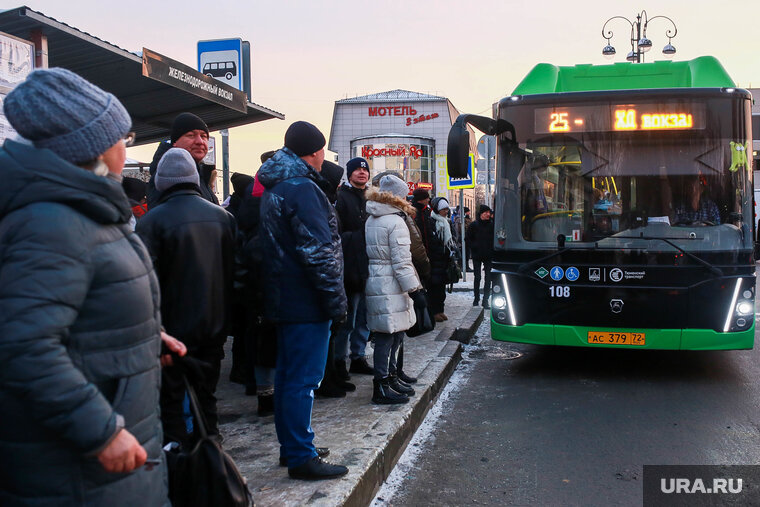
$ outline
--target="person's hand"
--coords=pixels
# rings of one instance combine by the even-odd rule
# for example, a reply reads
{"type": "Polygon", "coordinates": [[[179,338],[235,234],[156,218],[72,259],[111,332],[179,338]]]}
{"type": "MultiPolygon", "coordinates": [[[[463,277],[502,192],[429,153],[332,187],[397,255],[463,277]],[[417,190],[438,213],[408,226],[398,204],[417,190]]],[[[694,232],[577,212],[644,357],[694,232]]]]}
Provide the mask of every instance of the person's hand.
{"type": "Polygon", "coordinates": [[[346,312],[332,317],[332,322],[331,327],[336,326],[338,327],[343,325],[346,322],[347,318],[346,312]]]}
{"type": "Polygon", "coordinates": [[[125,429],[121,429],[115,438],[96,456],[105,470],[112,473],[127,473],[143,465],[147,458],[147,453],[134,436],[125,429]]]}
{"type": "MultiPolygon", "coordinates": [[[[181,357],[187,353],[187,348],[182,342],[162,331],[161,332],[161,338],[163,343],[169,351],[176,354],[181,357]]],[[[160,360],[162,366],[172,366],[173,364],[171,353],[162,355],[160,360]]]]}

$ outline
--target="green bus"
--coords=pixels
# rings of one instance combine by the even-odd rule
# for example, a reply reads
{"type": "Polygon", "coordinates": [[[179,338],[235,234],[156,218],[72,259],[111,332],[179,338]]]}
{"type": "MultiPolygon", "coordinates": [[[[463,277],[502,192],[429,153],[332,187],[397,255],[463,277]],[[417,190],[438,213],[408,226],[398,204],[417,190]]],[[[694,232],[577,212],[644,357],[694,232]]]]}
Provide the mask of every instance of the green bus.
{"type": "Polygon", "coordinates": [[[691,61],[567,66],[537,64],[510,95],[495,104],[493,118],[463,114],[458,117],[449,134],[448,165],[450,176],[461,176],[466,169],[469,149],[468,124],[496,138],[497,144],[491,313],[491,335],[494,340],[549,345],[651,349],[725,350],[753,348],[755,325],[755,279],[751,113],[751,95],[737,87],[717,59],[701,56],[691,61]]]}

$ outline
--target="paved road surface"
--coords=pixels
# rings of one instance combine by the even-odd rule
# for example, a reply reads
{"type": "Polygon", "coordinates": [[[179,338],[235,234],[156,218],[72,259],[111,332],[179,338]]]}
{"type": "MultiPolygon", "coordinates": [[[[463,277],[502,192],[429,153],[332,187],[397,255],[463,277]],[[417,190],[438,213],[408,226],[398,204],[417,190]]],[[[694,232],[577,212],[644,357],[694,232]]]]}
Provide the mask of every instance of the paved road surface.
{"type": "Polygon", "coordinates": [[[428,440],[413,450],[420,453],[395,481],[401,485],[382,491],[373,505],[531,505],[626,506],[641,505],[643,464],[760,464],[760,351],[700,352],[640,351],[597,349],[552,348],[492,342],[486,323],[480,328],[478,342],[469,347],[451,395],[438,408],[441,414],[428,440]],[[518,359],[508,360],[510,352],[524,354],[518,359]]]}

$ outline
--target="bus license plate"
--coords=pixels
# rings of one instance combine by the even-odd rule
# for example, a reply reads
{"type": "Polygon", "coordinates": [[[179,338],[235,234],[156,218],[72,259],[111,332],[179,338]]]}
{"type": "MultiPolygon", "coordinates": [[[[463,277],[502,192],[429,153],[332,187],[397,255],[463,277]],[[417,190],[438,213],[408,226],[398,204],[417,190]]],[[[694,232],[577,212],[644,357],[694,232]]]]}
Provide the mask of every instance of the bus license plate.
{"type": "Polygon", "coordinates": [[[641,346],[645,345],[645,333],[630,332],[590,331],[587,334],[587,341],[589,344],[612,345],[630,345],[641,346]]]}

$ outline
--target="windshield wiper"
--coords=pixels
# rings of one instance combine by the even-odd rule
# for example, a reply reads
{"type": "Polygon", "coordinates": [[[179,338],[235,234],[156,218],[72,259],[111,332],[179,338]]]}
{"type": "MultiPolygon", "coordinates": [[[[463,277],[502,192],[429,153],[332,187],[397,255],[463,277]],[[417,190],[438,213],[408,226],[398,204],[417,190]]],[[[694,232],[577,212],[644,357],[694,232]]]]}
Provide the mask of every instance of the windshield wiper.
{"type": "MultiPolygon", "coordinates": [[[[724,276],[724,273],[717,267],[694,254],[678,246],[667,238],[650,236],[644,236],[643,234],[639,236],[613,236],[614,239],[632,239],[655,240],[660,240],[671,246],[688,257],[696,261],[707,268],[710,272],[719,277],[724,276]]],[[[697,239],[695,238],[672,238],[675,239],[697,239]]]]}

